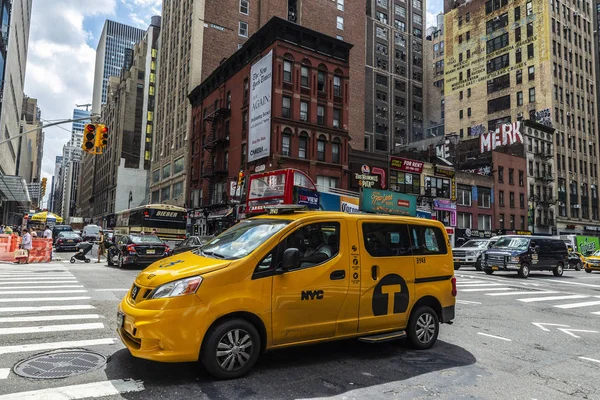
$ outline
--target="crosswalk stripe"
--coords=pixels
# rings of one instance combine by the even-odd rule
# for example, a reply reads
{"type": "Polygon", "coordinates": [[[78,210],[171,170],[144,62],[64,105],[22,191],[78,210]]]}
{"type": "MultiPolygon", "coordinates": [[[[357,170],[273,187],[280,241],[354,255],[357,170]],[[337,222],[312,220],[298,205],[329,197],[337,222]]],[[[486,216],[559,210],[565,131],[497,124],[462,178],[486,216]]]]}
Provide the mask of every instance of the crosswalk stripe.
{"type": "Polygon", "coordinates": [[[486,295],[491,296],[498,296],[517,295],[528,295],[532,294],[533,295],[550,294],[561,293],[558,291],[516,291],[514,292],[494,293],[489,293],[486,295]]]}
{"type": "Polygon", "coordinates": [[[497,283],[492,283],[478,284],[474,283],[464,284],[458,284],[457,282],[457,287],[484,287],[499,286],[503,286],[503,284],[497,283]]]}
{"type": "Polygon", "coordinates": [[[0,368],[0,379],[7,379],[10,373],[10,368],[0,368]]]}
{"type": "Polygon", "coordinates": [[[60,289],[67,288],[82,288],[85,286],[81,285],[56,285],[54,286],[18,286],[7,288],[0,287],[0,291],[5,290],[12,290],[31,289],[55,289],[62,288],[60,289]]]}
{"type": "Polygon", "coordinates": [[[48,278],[58,278],[62,279],[67,278],[75,278],[74,275],[70,274],[65,274],[59,275],[55,274],[49,275],[44,275],[36,274],[34,275],[16,275],[4,276],[0,275],[0,280],[4,281],[9,280],[21,279],[21,280],[25,279],[44,280],[48,278]]]}
{"type": "Polygon", "coordinates": [[[513,288],[503,287],[501,288],[493,287],[491,288],[471,288],[459,290],[459,292],[471,292],[490,291],[503,291],[514,290],[513,288]]]}
{"type": "Polygon", "coordinates": [[[561,300],[566,300],[577,299],[586,298],[590,296],[582,295],[567,295],[565,296],[558,296],[540,297],[532,298],[516,299],[519,301],[527,303],[530,302],[548,301],[561,300]]]}
{"type": "Polygon", "coordinates": [[[474,283],[472,284],[479,283],[489,283],[489,281],[475,280],[457,280],[457,285],[460,284],[469,284],[474,283]]]}
{"type": "Polygon", "coordinates": [[[591,314],[598,315],[600,315],[600,311],[596,312],[591,312],[591,314]]]}
{"type": "Polygon", "coordinates": [[[30,400],[41,399],[56,400],[79,399],[105,397],[134,392],[140,392],[144,390],[144,386],[142,381],[130,380],[113,380],[109,381],[104,381],[75,385],[58,387],[38,390],[0,395],[0,400],[30,400]]]}
{"type": "Polygon", "coordinates": [[[105,338],[103,339],[82,340],[76,341],[50,342],[7,346],[0,346],[0,355],[5,354],[9,354],[25,352],[30,352],[68,348],[75,348],[98,345],[114,345],[117,339],[109,338],[105,338]]]}
{"type": "Polygon", "coordinates": [[[600,301],[588,301],[590,302],[575,303],[559,305],[555,305],[554,307],[564,309],[569,309],[583,307],[591,306],[600,305],[600,301]]]}
{"type": "Polygon", "coordinates": [[[99,319],[101,315],[95,314],[77,314],[75,315],[48,315],[36,316],[14,317],[0,317],[0,323],[30,322],[52,321],[67,320],[95,319],[99,319]]]}
{"type": "Polygon", "coordinates": [[[0,298],[0,303],[23,302],[34,302],[55,301],[65,301],[84,300],[88,300],[92,297],[86,296],[80,296],[78,297],[58,297],[36,298],[0,298]]]}
{"type": "Polygon", "coordinates": [[[11,291],[4,290],[0,290],[0,295],[11,294],[55,294],[78,293],[87,293],[87,290],[80,290],[9,290],[11,291]]]}
{"type": "Polygon", "coordinates": [[[56,311],[67,311],[78,310],[95,309],[95,307],[91,305],[66,305],[64,306],[45,306],[23,307],[6,307],[0,308],[0,312],[33,312],[56,311]]]}
{"type": "Polygon", "coordinates": [[[0,328],[0,335],[22,334],[35,333],[55,332],[74,331],[86,330],[103,329],[105,325],[102,323],[86,323],[82,324],[76,324],[54,325],[23,327],[0,328]]]}
{"type": "Polygon", "coordinates": [[[78,283],[78,281],[74,278],[67,279],[63,280],[62,278],[60,279],[56,279],[56,280],[51,278],[51,279],[46,280],[46,282],[37,282],[29,280],[25,280],[5,281],[0,281],[0,285],[5,285],[24,284],[47,283],[78,283]]]}

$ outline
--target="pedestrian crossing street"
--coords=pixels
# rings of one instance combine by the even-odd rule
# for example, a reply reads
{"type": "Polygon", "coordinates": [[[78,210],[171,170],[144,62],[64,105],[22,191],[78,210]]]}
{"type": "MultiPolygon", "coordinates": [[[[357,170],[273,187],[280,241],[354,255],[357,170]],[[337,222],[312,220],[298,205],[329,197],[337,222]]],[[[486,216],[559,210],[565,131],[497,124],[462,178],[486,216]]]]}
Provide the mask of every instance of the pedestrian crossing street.
{"type": "Polygon", "coordinates": [[[477,276],[456,274],[458,295],[457,304],[470,305],[482,304],[486,297],[480,297],[476,301],[472,301],[470,294],[503,299],[528,304],[548,304],[557,309],[570,310],[580,310],[600,317],[600,296],[585,294],[575,293],[576,287],[569,287],[569,290],[563,290],[553,285],[520,281],[512,282],[501,279],[487,278],[483,279],[477,276]]]}
{"type": "MultiPolygon", "coordinates": [[[[93,301],[95,295],[106,296],[106,291],[113,291],[116,296],[120,297],[124,295],[127,289],[100,289],[96,291],[86,288],[70,271],[66,266],[54,264],[40,264],[18,265],[0,265],[0,388],[11,379],[24,379],[13,373],[12,368],[16,362],[46,351],[71,348],[86,349],[102,353],[107,356],[123,348],[112,323],[113,315],[107,316],[100,314],[93,301]]],[[[107,380],[104,373],[89,374],[93,382],[75,385],[67,385],[69,377],[62,382],[66,385],[47,389],[47,384],[53,380],[45,381],[44,389],[6,394],[0,389],[0,400],[10,399],[59,398],[79,399],[115,395],[144,390],[143,382],[131,380],[107,380]]]]}

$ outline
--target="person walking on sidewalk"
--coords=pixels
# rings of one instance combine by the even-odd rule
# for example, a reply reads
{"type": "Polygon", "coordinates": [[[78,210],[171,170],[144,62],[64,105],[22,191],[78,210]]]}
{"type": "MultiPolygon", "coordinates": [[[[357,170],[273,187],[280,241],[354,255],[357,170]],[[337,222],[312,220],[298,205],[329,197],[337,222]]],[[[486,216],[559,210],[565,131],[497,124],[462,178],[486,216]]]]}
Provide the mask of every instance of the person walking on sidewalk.
{"type": "Polygon", "coordinates": [[[99,233],[98,254],[97,264],[98,263],[100,263],[100,257],[103,256],[104,256],[105,250],[105,238],[104,234],[102,230],[100,230],[99,233]]]}
{"type": "Polygon", "coordinates": [[[23,229],[22,233],[22,246],[24,250],[26,250],[27,254],[27,258],[26,259],[25,264],[29,264],[29,255],[30,251],[32,248],[32,237],[30,233],[29,233],[27,229],[23,229]]]}
{"type": "Polygon", "coordinates": [[[52,231],[51,231],[49,226],[47,225],[45,230],[43,234],[43,237],[46,238],[52,238],[52,231]]]}

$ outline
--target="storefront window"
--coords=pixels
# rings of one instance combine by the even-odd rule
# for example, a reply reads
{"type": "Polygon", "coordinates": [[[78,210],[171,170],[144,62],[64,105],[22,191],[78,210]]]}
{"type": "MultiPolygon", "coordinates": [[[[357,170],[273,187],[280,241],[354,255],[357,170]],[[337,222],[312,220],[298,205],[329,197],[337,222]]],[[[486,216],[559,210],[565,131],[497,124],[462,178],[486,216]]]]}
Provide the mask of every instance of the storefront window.
{"type": "Polygon", "coordinates": [[[392,171],[392,185],[395,185],[395,191],[402,193],[413,194],[420,194],[420,174],[415,174],[402,172],[398,172],[392,171]]]}
{"type": "Polygon", "coordinates": [[[426,191],[426,195],[431,197],[438,198],[450,198],[450,180],[442,178],[434,177],[426,177],[425,185],[426,191]]]}

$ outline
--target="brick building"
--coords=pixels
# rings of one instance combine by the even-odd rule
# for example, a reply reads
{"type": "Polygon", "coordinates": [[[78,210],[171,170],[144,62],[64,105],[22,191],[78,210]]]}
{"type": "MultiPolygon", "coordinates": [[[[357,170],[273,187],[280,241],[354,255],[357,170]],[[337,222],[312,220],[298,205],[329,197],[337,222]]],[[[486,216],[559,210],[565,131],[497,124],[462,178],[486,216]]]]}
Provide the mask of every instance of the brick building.
{"type": "Polygon", "coordinates": [[[193,125],[190,150],[190,203],[203,210],[227,209],[236,193],[234,188],[240,169],[246,174],[259,170],[269,171],[284,168],[296,168],[306,172],[318,185],[347,188],[344,170],[348,169],[348,146],[350,139],[348,128],[350,95],[349,90],[349,56],[352,45],[337,39],[278,18],[272,18],[236,52],[219,66],[213,73],[191,92],[189,97],[192,105],[193,125]],[[249,138],[251,127],[256,121],[251,118],[251,107],[260,107],[251,97],[258,84],[251,74],[252,66],[269,58],[273,60],[264,64],[264,77],[271,80],[271,86],[265,94],[271,107],[267,111],[270,128],[264,134],[270,138],[258,149],[249,138]],[[256,153],[262,149],[271,148],[261,159],[254,160],[256,153]]]}
{"type": "Polygon", "coordinates": [[[495,230],[520,230],[524,231],[528,229],[527,175],[526,177],[527,163],[524,152],[524,147],[521,143],[516,145],[498,148],[492,152],[492,158],[495,198],[494,210],[495,230]]]}
{"type": "Polygon", "coordinates": [[[457,221],[456,238],[455,243],[458,245],[471,238],[485,238],[493,236],[494,218],[494,210],[492,206],[492,196],[494,181],[491,175],[487,174],[486,169],[473,169],[469,171],[457,171],[456,175],[457,189],[457,221]]]}

